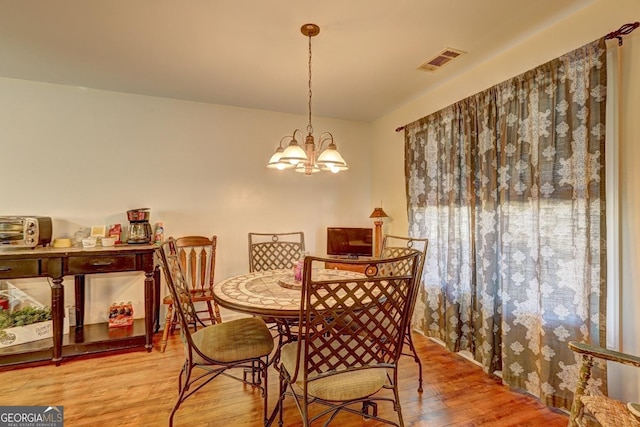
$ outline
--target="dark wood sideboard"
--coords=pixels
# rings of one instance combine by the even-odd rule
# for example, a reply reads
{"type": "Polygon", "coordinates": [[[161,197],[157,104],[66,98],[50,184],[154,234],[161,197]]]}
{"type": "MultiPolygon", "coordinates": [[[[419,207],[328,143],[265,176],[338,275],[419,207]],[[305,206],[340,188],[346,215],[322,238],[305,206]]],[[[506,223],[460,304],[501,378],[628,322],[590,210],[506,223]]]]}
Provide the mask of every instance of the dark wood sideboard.
{"type": "MultiPolygon", "coordinates": [[[[119,245],[112,247],[78,248],[45,248],[6,250],[0,251],[0,280],[41,277],[50,279],[53,334],[52,342],[41,340],[0,349],[0,370],[5,370],[18,365],[51,362],[59,365],[63,359],[96,353],[137,348],[152,350],[154,321],[158,324],[157,313],[160,281],[158,270],[155,266],[154,257],[156,246],[145,244],[136,245],[119,245]],[[131,272],[144,271],[144,319],[136,319],[133,326],[122,328],[109,328],[107,323],[84,325],[85,287],[85,275],[92,274],[131,272]],[[73,276],[75,289],[76,324],[71,326],[68,336],[62,331],[64,318],[64,291],[63,280],[64,276],[73,276]]],[[[105,314],[111,303],[105,302],[105,314]]]]}

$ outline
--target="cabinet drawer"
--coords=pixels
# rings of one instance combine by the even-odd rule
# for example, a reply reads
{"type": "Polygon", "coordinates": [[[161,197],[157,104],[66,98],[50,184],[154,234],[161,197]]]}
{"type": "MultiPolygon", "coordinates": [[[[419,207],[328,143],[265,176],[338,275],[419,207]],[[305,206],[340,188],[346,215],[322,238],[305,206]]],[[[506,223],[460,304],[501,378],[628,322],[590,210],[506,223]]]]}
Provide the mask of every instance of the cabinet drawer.
{"type": "Polygon", "coordinates": [[[367,266],[346,264],[337,262],[325,262],[325,268],[328,269],[337,269],[362,273],[366,272],[365,271],[365,267],[367,266]]]}
{"type": "Polygon", "coordinates": [[[135,270],[136,264],[136,259],[135,255],[125,255],[121,256],[81,256],[68,258],[68,269],[67,273],[72,275],[77,274],[85,274],[105,272],[135,270]]]}
{"type": "Polygon", "coordinates": [[[36,277],[41,275],[41,260],[37,259],[31,260],[0,260],[0,279],[4,279],[26,277],[36,277]]]}

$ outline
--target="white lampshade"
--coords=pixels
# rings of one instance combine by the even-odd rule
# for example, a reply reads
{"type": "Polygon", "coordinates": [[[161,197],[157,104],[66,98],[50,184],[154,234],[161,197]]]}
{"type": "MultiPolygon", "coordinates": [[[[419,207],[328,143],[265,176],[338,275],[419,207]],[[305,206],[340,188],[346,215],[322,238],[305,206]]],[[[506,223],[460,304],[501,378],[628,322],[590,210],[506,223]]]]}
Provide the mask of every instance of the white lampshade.
{"type": "Polygon", "coordinates": [[[280,159],[281,163],[283,161],[288,162],[293,165],[297,165],[298,163],[307,161],[308,159],[306,152],[300,147],[295,139],[292,140],[284,151],[280,159]]]}
{"type": "Polygon", "coordinates": [[[295,166],[287,162],[281,160],[282,155],[284,151],[283,147],[278,147],[275,153],[271,157],[268,163],[267,167],[269,168],[281,170],[293,168],[295,166]]]}
{"type": "Polygon", "coordinates": [[[331,144],[318,156],[317,162],[319,166],[330,170],[336,173],[342,170],[348,169],[347,165],[345,161],[337,150],[335,144],[331,144]]]}

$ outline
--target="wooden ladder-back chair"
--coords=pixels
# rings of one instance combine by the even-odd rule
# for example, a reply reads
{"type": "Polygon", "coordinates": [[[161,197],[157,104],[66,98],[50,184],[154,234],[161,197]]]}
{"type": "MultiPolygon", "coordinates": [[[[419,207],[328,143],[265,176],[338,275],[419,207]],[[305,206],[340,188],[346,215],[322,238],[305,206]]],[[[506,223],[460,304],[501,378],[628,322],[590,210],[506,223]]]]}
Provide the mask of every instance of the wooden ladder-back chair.
{"type": "Polygon", "coordinates": [[[300,258],[305,249],[304,236],[304,232],[266,233],[249,232],[248,236],[249,242],[249,272],[255,272],[268,270],[285,269],[292,268],[300,258]]]}
{"type": "Polygon", "coordinates": [[[582,360],[569,421],[569,427],[581,427],[599,425],[603,427],[640,427],[640,405],[636,403],[626,403],[602,395],[590,394],[588,383],[592,375],[592,369],[597,361],[601,362],[608,361],[635,367],[640,367],[640,357],[627,354],[583,343],[569,342],[569,346],[574,353],[581,355],[582,360]],[[592,422],[595,418],[596,423],[592,422]]]}
{"type": "Polygon", "coordinates": [[[402,355],[411,356],[418,365],[419,373],[419,383],[418,392],[423,392],[423,385],[422,364],[412,340],[412,319],[416,301],[422,281],[422,275],[425,262],[428,245],[428,239],[424,238],[416,238],[388,235],[384,235],[380,257],[383,258],[391,258],[404,255],[414,250],[418,250],[420,254],[416,284],[414,289],[414,293],[411,297],[409,321],[407,325],[405,336],[405,344],[411,353],[404,352],[402,355]]]}
{"type": "MultiPolygon", "coordinates": [[[[212,293],[214,282],[217,241],[217,235],[210,238],[202,236],[187,236],[174,239],[178,258],[185,276],[190,286],[191,298],[194,303],[200,304],[200,308],[194,313],[195,318],[190,320],[192,325],[197,321],[213,324],[221,322],[220,308],[213,298],[212,293]]],[[[167,312],[163,334],[159,349],[164,353],[167,343],[168,336],[172,334],[178,324],[178,316],[174,309],[174,297],[170,294],[163,298],[163,304],[167,305],[167,312]]]]}
{"type": "Polygon", "coordinates": [[[179,376],[179,395],[169,419],[169,426],[173,426],[173,418],[181,403],[214,379],[221,375],[235,379],[260,390],[263,398],[262,423],[267,424],[267,358],[274,346],[272,337],[264,321],[259,318],[243,318],[206,326],[198,329],[199,322],[192,323],[196,315],[193,299],[192,286],[183,273],[179,247],[174,239],[169,238],[158,250],[169,289],[174,301],[174,306],[180,325],[180,332],[184,345],[185,361],[179,376]],[[228,371],[236,368],[243,372],[242,378],[228,371]],[[247,373],[251,374],[251,379],[247,380],[247,373]]]}
{"type": "Polygon", "coordinates": [[[325,419],[324,425],[331,423],[341,411],[359,414],[366,418],[397,426],[404,426],[398,390],[398,373],[397,364],[402,352],[404,334],[411,310],[410,303],[414,290],[420,255],[418,251],[411,251],[402,257],[386,259],[362,260],[344,260],[346,264],[361,267],[365,272],[362,277],[334,278],[328,279],[316,278],[313,270],[324,266],[331,258],[305,257],[298,334],[297,339],[282,346],[279,360],[280,380],[280,393],[277,407],[269,421],[274,422],[275,414],[279,412],[279,424],[283,426],[283,400],[290,393],[295,399],[305,427],[319,419],[325,419]],[[399,423],[378,416],[377,402],[391,403],[399,423]],[[310,412],[310,406],[317,403],[322,406],[320,411],[310,412]],[[396,267],[402,264],[409,266],[401,275],[396,267]]]}

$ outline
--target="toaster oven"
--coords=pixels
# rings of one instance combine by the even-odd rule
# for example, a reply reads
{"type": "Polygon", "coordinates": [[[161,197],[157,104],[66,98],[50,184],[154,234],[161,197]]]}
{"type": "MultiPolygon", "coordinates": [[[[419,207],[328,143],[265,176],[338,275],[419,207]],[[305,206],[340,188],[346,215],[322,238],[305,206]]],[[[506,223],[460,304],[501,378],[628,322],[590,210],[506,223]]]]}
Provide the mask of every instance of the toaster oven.
{"type": "Polygon", "coordinates": [[[0,249],[11,248],[33,248],[37,246],[45,246],[50,244],[52,236],[52,221],[50,217],[32,216],[0,216],[0,249]]]}

